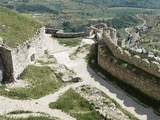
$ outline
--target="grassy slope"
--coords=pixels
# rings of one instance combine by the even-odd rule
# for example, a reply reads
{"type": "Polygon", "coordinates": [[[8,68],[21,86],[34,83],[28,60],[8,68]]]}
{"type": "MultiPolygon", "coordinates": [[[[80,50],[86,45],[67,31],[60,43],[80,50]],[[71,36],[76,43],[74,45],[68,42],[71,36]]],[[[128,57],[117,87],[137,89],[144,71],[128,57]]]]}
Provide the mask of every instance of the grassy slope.
{"type": "Polygon", "coordinates": [[[102,118],[92,107],[88,102],[77,93],[73,90],[71,89],[67,91],[64,95],[59,98],[60,99],[56,101],[58,102],[52,103],[50,103],[49,107],[54,109],[54,108],[63,110],[63,111],[68,113],[72,115],[71,116],[75,117],[78,120],[103,120],[103,116],[102,118]]]}
{"type": "MultiPolygon", "coordinates": [[[[159,10],[154,9],[150,9],[144,8],[146,9],[140,8],[136,8],[135,6],[129,7],[126,5],[130,6],[130,2],[128,3],[125,2],[129,0],[123,1],[101,0],[96,1],[94,0],[69,0],[65,1],[49,0],[29,0],[26,2],[17,2],[15,1],[12,5],[18,10],[23,12],[27,12],[44,13],[48,13],[53,17],[44,17],[48,20],[44,20],[45,22],[44,21],[45,25],[47,23],[55,25],[53,26],[64,27],[65,32],[66,31],[71,31],[71,32],[78,31],[82,31],[90,24],[90,20],[97,19],[102,19],[106,20],[114,18],[118,18],[122,16],[126,16],[130,15],[130,16],[141,13],[150,13],[150,12],[154,13],[159,10]],[[67,30],[66,30],[64,25],[62,24],[64,21],[68,21],[71,25],[67,26],[67,30]],[[24,7],[24,3],[25,5],[27,7],[24,7]]],[[[146,4],[143,5],[143,2],[135,1],[138,5],[141,4],[146,7],[146,4]]]]}
{"type": "Polygon", "coordinates": [[[155,53],[160,56],[160,53],[154,51],[156,50],[160,51],[160,38],[159,40],[160,34],[159,35],[160,31],[160,23],[159,25],[160,20],[159,17],[155,16],[150,15],[152,16],[147,15],[149,16],[143,16],[143,19],[145,19],[147,23],[148,26],[150,26],[152,27],[148,30],[150,31],[144,32],[142,32],[141,35],[142,38],[141,41],[142,39],[141,43],[144,48],[146,48],[146,50],[151,51],[155,53]]]}
{"type": "Polygon", "coordinates": [[[61,80],[58,80],[55,75],[53,71],[48,67],[38,67],[30,65],[26,70],[22,73],[21,78],[22,79],[26,81],[30,84],[32,84],[29,87],[25,88],[16,88],[8,89],[11,91],[6,91],[4,86],[0,87],[0,95],[2,95],[17,99],[31,99],[29,98],[37,99],[48,94],[57,90],[62,84],[61,80]]]}
{"type": "Polygon", "coordinates": [[[11,47],[15,47],[17,44],[18,43],[22,43],[29,38],[32,37],[40,26],[38,22],[35,21],[28,17],[24,16],[21,15],[14,11],[12,11],[6,8],[0,7],[0,35],[3,39],[6,44],[7,44],[11,47]]]}

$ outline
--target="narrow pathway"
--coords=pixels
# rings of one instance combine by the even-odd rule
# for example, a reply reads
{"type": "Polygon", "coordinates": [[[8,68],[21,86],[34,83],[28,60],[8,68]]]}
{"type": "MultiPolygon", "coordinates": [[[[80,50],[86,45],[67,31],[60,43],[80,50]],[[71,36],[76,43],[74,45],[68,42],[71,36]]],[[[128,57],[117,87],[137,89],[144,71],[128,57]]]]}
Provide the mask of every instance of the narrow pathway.
{"type": "Polygon", "coordinates": [[[55,53],[54,55],[57,60],[60,64],[64,64],[65,65],[70,69],[72,69],[83,79],[84,83],[84,84],[88,84],[99,89],[118,102],[122,107],[128,111],[133,114],[141,120],[160,120],[160,116],[156,115],[153,110],[154,109],[148,108],[147,108],[138,103],[131,98],[131,96],[128,96],[126,92],[125,92],[121,89],[115,86],[110,82],[106,79],[104,79],[98,75],[89,67],[84,59],[70,60],[69,57],[70,51],[64,51],[66,52],[55,53]]]}
{"type": "Polygon", "coordinates": [[[41,112],[46,113],[53,117],[56,117],[62,120],[74,120],[76,119],[65,113],[59,110],[49,108],[48,104],[55,101],[68,90],[73,87],[77,87],[83,85],[90,85],[99,89],[118,102],[123,108],[127,110],[133,114],[141,120],[160,120],[160,116],[156,115],[151,108],[146,108],[140,104],[136,102],[122,90],[117,87],[113,86],[109,81],[105,80],[96,73],[89,67],[88,66],[85,60],[85,59],[80,58],[75,60],[71,60],[69,57],[69,54],[74,51],[72,50],[74,49],[66,48],[61,46],[54,40],[49,37],[48,40],[52,41],[49,48],[49,52],[53,54],[57,60],[58,63],[66,65],[68,68],[74,70],[83,80],[83,82],[76,83],[67,85],[62,87],[56,92],[52,94],[48,95],[36,100],[15,100],[8,98],[0,96],[0,114],[4,115],[8,113],[9,112],[17,110],[26,110],[36,112],[41,112]]]}
{"type": "Polygon", "coordinates": [[[8,98],[0,96],[0,114],[5,115],[10,112],[17,110],[22,110],[26,111],[39,112],[46,113],[52,117],[55,117],[60,119],[61,120],[75,120],[75,119],[60,110],[52,109],[50,109],[48,105],[49,105],[50,102],[54,102],[55,101],[63,94],[69,89],[73,86],[78,86],[82,84],[72,84],[74,85],[70,84],[72,85],[68,85],[59,89],[58,91],[53,94],[48,95],[41,98],[37,100],[15,100],[8,98]]]}

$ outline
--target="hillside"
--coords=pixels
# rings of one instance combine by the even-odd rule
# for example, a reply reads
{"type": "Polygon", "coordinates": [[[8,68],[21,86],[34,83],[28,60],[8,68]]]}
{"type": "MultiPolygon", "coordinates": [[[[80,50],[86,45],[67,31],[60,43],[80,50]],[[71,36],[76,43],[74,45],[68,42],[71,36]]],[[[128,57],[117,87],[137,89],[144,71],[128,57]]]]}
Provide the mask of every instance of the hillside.
{"type": "Polygon", "coordinates": [[[24,16],[14,11],[12,11],[6,8],[0,7],[0,37],[2,37],[4,42],[5,43],[9,46],[11,47],[15,47],[18,43],[22,43],[29,38],[32,37],[37,30],[38,27],[40,27],[39,23],[26,16],[24,16]]]}
{"type": "MultiPolygon", "coordinates": [[[[12,4],[13,5],[17,5],[19,9],[19,5],[24,4],[32,5],[31,4],[37,5],[41,5],[38,7],[41,7],[43,11],[44,10],[49,10],[49,11],[54,9],[54,7],[51,7],[54,3],[55,4],[59,5],[55,7],[59,8],[57,7],[61,7],[64,5],[59,3],[65,3],[69,2],[73,4],[77,4],[77,2],[80,6],[85,4],[92,5],[99,7],[129,7],[133,7],[146,8],[159,9],[160,7],[160,1],[156,0],[122,0],[124,1],[120,0],[66,0],[68,1],[64,0],[58,0],[60,1],[54,0],[11,0],[13,1],[9,0],[1,0],[1,3],[10,3],[10,8],[12,4]],[[48,5],[49,7],[47,7],[48,5]]],[[[31,8],[26,8],[29,9],[31,8]]],[[[33,9],[35,9],[34,7],[33,9]]]]}
{"type": "MultiPolygon", "coordinates": [[[[30,13],[34,15],[35,16],[41,16],[46,19],[44,20],[43,18],[45,24],[50,24],[56,27],[64,28],[65,31],[72,31],[70,32],[79,31],[83,31],[85,26],[99,20],[106,20],[115,18],[120,19],[116,17],[127,16],[131,16],[136,14],[147,13],[159,13],[159,10],[155,9],[149,9],[154,7],[151,7],[147,6],[145,0],[138,1],[132,0],[123,0],[123,2],[120,0],[11,0],[0,0],[0,5],[5,6],[9,8],[11,8],[23,13],[30,13]],[[136,5],[134,6],[130,6],[132,5],[136,5]]],[[[154,5],[158,6],[158,2],[154,2],[150,0],[153,4],[154,5]]]]}

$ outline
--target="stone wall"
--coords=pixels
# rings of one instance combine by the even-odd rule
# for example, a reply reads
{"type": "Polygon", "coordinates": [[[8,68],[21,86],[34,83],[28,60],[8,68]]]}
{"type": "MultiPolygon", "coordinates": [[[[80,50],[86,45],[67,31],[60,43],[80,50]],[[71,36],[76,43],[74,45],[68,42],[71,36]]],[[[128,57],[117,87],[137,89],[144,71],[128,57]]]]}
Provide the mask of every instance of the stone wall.
{"type": "Polygon", "coordinates": [[[12,54],[13,68],[13,72],[15,79],[20,75],[27,66],[33,62],[38,58],[44,55],[44,52],[45,48],[44,43],[46,42],[45,39],[45,28],[41,28],[35,35],[35,36],[28,41],[22,44],[15,48],[13,48],[11,54],[12,54]]]}
{"type": "Polygon", "coordinates": [[[156,99],[160,100],[160,92],[159,85],[160,87],[160,82],[156,82],[159,80],[157,78],[157,81],[153,80],[151,76],[150,76],[145,72],[142,71],[142,70],[128,64],[123,62],[115,57],[103,41],[102,43],[99,43],[98,48],[98,62],[99,66],[112,75],[116,77],[125,83],[129,84],[130,85],[144,93],[149,96],[156,99]]]}
{"type": "Polygon", "coordinates": [[[8,48],[4,46],[0,46],[0,54],[3,66],[3,73],[1,74],[3,74],[2,78],[3,76],[3,81],[6,81],[7,79],[7,82],[10,82],[14,80],[13,73],[13,63],[12,59],[11,50],[8,48]]]}
{"type": "Polygon", "coordinates": [[[56,29],[48,27],[46,29],[46,33],[49,34],[56,34],[59,30],[60,29],[56,29]]]}
{"type": "Polygon", "coordinates": [[[88,32],[72,32],[74,33],[71,32],[67,33],[60,31],[59,31],[54,34],[53,35],[54,37],[61,38],[72,38],[81,37],[88,36],[88,32]]]}
{"type": "Polygon", "coordinates": [[[160,78],[160,64],[156,61],[151,61],[148,59],[141,58],[140,56],[136,55],[131,55],[133,54],[126,50],[125,50],[119,46],[117,45],[116,40],[117,42],[116,34],[116,30],[115,30],[112,28],[106,28],[103,33],[103,41],[104,41],[106,45],[115,57],[124,61],[131,64],[131,65],[135,65],[136,67],[141,69],[148,73],[157,77],[160,78]]]}

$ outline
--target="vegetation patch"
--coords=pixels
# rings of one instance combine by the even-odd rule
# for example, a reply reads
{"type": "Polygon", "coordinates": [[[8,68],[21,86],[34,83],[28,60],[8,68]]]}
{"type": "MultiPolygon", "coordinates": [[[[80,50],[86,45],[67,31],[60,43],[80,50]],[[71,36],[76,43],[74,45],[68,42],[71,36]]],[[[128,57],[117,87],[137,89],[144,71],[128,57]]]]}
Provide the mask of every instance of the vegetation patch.
{"type": "Polygon", "coordinates": [[[51,103],[49,104],[50,108],[56,109],[60,109],[65,112],[69,113],[70,115],[74,117],[78,120],[104,120],[104,119],[100,114],[95,111],[93,107],[89,104],[89,102],[82,97],[72,89],[71,89],[67,91],[64,95],[59,98],[60,99],[56,101],[58,102],[51,103]]]}
{"type": "Polygon", "coordinates": [[[59,38],[57,39],[59,43],[59,44],[70,47],[74,47],[80,45],[81,42],[80,38],[59,38]]]}
{"type": "Polygon", "coordinates": [[[56,120],[58,119],[47,117],[41,117],[43,116],[35,117],[31,116],[27,118],[14,118],[2,116],[0,116],[0,120],[56,120]]]}
{"type": "Polygon", "coordinates": [[[56,61],[48,60],[49,61],[41,60],[37,60],[37,63],[40,63],[42,65],[54,64],[55,62],[56,61]]]}
{"type": "Polygon", "coordinates": [[[53,70],[46,66],[40,67],[31,65],[27,67],[22,74],[21,73],[20,79],[22,79],[26,81],[31,84],[31,85],[25,88],[15,88],[7,89],[7,91],[5,86],[1,86],[0,89],[0,95],[7,96],[11,98],[18,99],[37,99],[50,93],[55,91],[62,85],[62,81],[59,79],[57,79],[55,75],[53,70]]]}
{"type": "Polygon", "coordinates": [[[28,111],[20,110],[15,110],[17,111],[13,111],[8,113],[10,115],[19,114],[23,114],[34,113],[32,111],[28,111]]]}
{"type": "Polygon", "coordinates": [[[40,27],[40,24],[36,21],[33,20],[29,17],[21,15],[18,13],[14,11],[12,11],[6,8],[0,7],[0,37],[2,37],[4,42],[5,43],[11,47],[16,47],[17,44],[20,44],[32,37],[40,27]]]}

